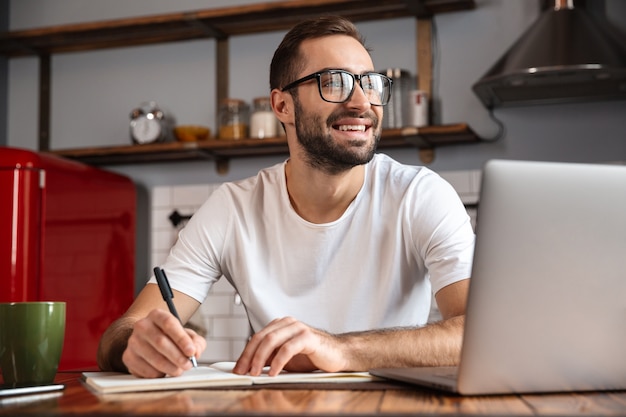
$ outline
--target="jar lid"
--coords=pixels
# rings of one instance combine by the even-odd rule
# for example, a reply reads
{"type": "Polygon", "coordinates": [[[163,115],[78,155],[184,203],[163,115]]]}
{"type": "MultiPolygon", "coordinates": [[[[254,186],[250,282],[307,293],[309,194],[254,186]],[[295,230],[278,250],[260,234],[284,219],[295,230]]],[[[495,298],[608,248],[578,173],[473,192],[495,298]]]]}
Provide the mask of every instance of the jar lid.
{"type": "Polygon", "coordinates": [[[240,99],[230,98],[221,99],[220,106],[230,108],[239,108],[246,107],[247,105],[245,101],[240,99]]]}
{"type": "Polygon", "coordinates": [[[253,103],[256,104],[269,104],[270,102],[270,98],[269,96],[265,96],[263,97],[257,97],[253,99],[253,103]]]}

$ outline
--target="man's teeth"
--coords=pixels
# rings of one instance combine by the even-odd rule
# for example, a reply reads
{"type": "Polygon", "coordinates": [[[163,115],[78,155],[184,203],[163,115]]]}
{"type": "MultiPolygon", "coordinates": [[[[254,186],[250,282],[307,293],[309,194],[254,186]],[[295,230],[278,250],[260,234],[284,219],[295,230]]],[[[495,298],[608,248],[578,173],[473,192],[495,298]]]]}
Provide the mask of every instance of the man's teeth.
{"type": "Polygon", "coordinates": [[[365,125],[339,125],[338,128],[338,130],[343,131],[360,131],[364,132],[366,129],[365,125]]]}

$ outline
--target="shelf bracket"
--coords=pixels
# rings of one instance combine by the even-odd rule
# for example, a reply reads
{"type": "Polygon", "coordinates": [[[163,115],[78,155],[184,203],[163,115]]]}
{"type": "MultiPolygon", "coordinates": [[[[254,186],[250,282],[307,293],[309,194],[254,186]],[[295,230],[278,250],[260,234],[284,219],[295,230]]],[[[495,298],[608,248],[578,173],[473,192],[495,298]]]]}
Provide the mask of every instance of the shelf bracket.
{"type": "Polygon", "coordinates": [[[216,112],[216,120],[219,126],[219,105],[224,99],[228,97],[229,77],[229,41],[227,37],[222,39],[217,39],[216,44],[216,97],[217,101],[216,112]]]}
{"type": "Polygon", "coordinates": [[[49,54],[39,55],[39,123],[38,130],[39,134],[38,143],[38,149],[41,151],[46,151],[50,150],[50,112],[51,90],[51,86],[50,82],[51,78],[51,59],[49,54]]]}
{"type": "Polygon", "coordinates": [[[418,151],[418,155],[421,162],[426,165],[430,164],[434,161],[435,157],[435,152],[434,148],[427,148],[425,149],[419,149],[418,151]]]}
{"type": "Polygon", "coordinates": [[[191,27],[199,29],[207,35],[207,37],[218,39],[223,39],[227,37],[227,35],[213,26],[209,24],[203,20],[199,20],[196,16],[196,13],[190,13],[185,15],[185,20],[188,24],[191,27]]]}
{"type": "Polygon", "coordinates": [[[227,158],[217,158],[215,161],[216,167],[216,171],[218,174],[223,176],[228,174],[229,170],[229,159],[227,158]]]}
{"type": "Polygon", "coordinates": [[[417,57],[418,89],[426,93],[428,104],[430,110],[428,120],[429,124],[433,124],[434,121],[432,116],[434,107],[433,106],[434,101],[432,83],[433,60],[432,53],[432,20],[419,18],[415,20],[417,25],[416,31],[417,35],[417,57]]]}

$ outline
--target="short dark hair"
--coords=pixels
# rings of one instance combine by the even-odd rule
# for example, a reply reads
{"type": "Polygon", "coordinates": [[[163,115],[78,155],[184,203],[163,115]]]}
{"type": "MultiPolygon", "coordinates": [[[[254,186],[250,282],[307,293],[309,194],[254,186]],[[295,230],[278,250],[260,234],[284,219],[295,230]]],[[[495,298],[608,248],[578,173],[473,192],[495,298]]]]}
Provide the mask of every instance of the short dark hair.
{"type": "Polygon", "coordinates": [[[301,43],[306,40],[319,38],[331,35],[344,35],[349,36],[357,40],[366,48],[364,39],[353,23],[343,17],[337,16],[324,16],[300,22],[291,29],[285,36],[275,52],[270,67],[270,90],[276,88],[281,88],[294,80],[304,65],[304,58],[300,52],[301,43]]]}

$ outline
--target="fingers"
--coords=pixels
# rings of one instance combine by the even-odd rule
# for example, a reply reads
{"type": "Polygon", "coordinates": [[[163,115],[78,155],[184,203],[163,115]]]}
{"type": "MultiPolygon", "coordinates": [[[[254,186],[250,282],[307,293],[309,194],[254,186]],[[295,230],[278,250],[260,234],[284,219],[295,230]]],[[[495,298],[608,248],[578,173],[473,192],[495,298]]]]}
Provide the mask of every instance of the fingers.
{"type": "Polygon", "coordinates": [[[274,320],[251,338],[241,355],[233,371],[239,374],[249,374],[255,376],[260,374],[266,365],[270,365],[269,376],[275,376],[289,365],[289,370],[308,371],[324,368],[335,368],[339,366],[335,363],[327,363],[325,358],[335,358],[333,354],[321,352],[319,348],[329,345],[322,342],[322,337],[331,337],[289,317],[274,320]]]}
{"type": "MultiPolygon", "coordinates": [[[[288,317],[281,319],[275,319],[260,331],[254,334],[245,347],[233,370],[234,373],[242,374],[259,375],[265,365],[270,363],[273,358],[275,349],[281,344],[279,339],[280,335],[276,333],[287,326],[290,326],[295,320],[288,317]]],[[[284,339],[286,332],[282,332],[283,334],[282,339],[284,339]]]]}
{"type": "MultiPolygon", "coordinates": [[[[312,343],[311,339],[311,335],[306,333],[306,331],[302,331],[290,339],[285,341],[275,353],[273,358],[270,363],[270,369],[268,373],[271,376],[278,375],[282,370],[286,368],[288,363],[292,362],[294,358],[305,355],[315,353],[311,348],[312,343]]],[[[294,366],[293,370],[302,371],[311,371],[317,369],[315,366],[313,369],[301,369],[298,367],[294,366]]]]}
{"type": "Polygon", "coordinates": [[[165,311],[156,309],[150,312],[147,317],[139,320],[134,324],[134,329],[122,358],[130,373],[137,376],[153,378],[166,375],[176,376],[191,368],[190,357],[202,352],[206,346],[206,341],[190,329],[185,329],[173,315],[165,311]]]}
{"type": "Polygon", "coordinates": [[[194,331],[190,329],[186,328],[185,329],[185,330],[191,338],[194,346],[194,353],[191,354],[197,357],[206,349],[206,339],[198,334],[194,331]]]}

